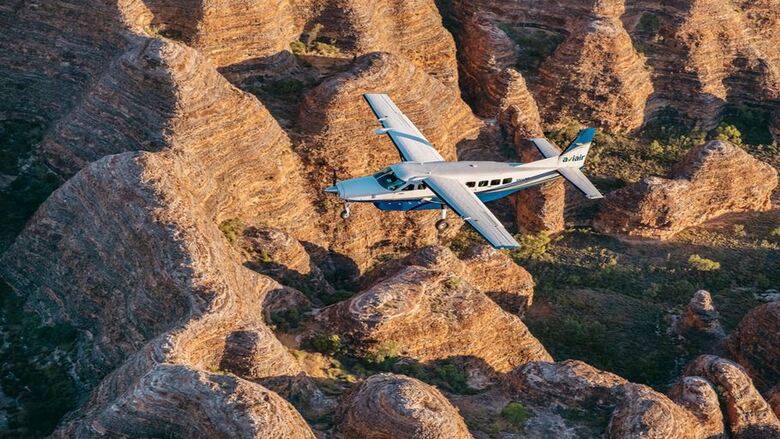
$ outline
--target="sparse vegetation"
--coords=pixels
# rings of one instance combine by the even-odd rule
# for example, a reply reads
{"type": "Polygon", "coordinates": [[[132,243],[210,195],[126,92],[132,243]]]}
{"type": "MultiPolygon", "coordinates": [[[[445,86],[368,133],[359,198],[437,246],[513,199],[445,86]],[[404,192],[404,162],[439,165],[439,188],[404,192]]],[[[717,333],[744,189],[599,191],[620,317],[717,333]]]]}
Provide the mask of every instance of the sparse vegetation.
{"type": "Polygon", "coordinates": [[[552,55],[565,38],[562,34],[555,32],[542,29],[525,27],[519,28],[513,26],[506,23],[499,23],[498,26],[505,34],[517,44],[519,51],[517,55],[516,68],[523,73],[533,75],[537,73],[542,64],[548,57],[552,55]]]}
{"type": "Polygon", "coordinates": [[[299,327],[303,315],[306,311],[305,309],[297,308],[292,308],[283,310],[271,312],[270,317],[271,323],[277,330],[288,331],[299,327]]]}
{"type": "Polygon", "coordinates": [[[512,401],[503,408],[501,412],[501,416],[508,421],[520,427],[524,426],[525,424],[531,416],[530,410],[520,402],[512,401]]]}
{"type": "Polygon", "coordinates": [[[732,125],[725,123],[721,123],[714,131],[712,135],[713,139],[731,142],[738,145],[742,145],[742,135],[738,128],[732,125]]]}
{"type": "Polygon", "coordinates": [[[345,347],[340,336],[338,335],[327,335],[317,334],[307,339],[302,343],[302,347],[324,354],[333,355],[341,354],[345,352],[345,347]]]}
{"type": "Polygon", "coordinates": [[[450,289],[456,289],[461,286],[462,280],[462,279],[458,277],[450,277],[444,281],[444,284],[445,288],[450,289]]]}
{"type": "Polygon", "coordinates": [[[304,42],[297,40],[290,43],[290,48],[292,53],[299,56],[306,55],[336,56],[341,54],[341,50],[337,47],[335,39],[325,39],[320,36],[321,31],[324,29],[323,25],[316,22],[306,35],[304,42]]]}
{"type": "Polygon", "coordinates": [[[231,244],[235,244],[238,238],[243,232],[245,228],[243,223],[240,219],[234,218],[230,218],[232,219],[227,219],[221,222],[218,227],[225,237],[231,244]]]}
{"type": "Polygon", "coordinates": [[[706,272],[720,270],[720,263],[716,261],[702,257],[697,254],[694,254],[689,257],[688,262],[693,269],[706,272]]]}
{"type": "Polygon", "coordinates": [[[536,234],[523,234],[516,237],[521,247],[519,249],[515,250],[513,256],[522,259],[528,259],[541,260],[545,258],[549,244],[553,241],[550,236],[550,232],[543,231],[536,234]]]}
{"type": "Polygon", "coordinates": [[[78,395],[74,381],[68,372],[71,366],[64,355],[73,351],[76,345],[77,333],[73,327],[64,323],[57,323],[51,326],[43,326],[37,315],[24,310],[22,301],[14,295],[6,284],[0,280],[0,321],[3,327],[2,338],[11,342],[2,344],[0,351],[3,360],[0,366],[0,384],[6,396],[17,401],[20,409],[9,413],[8,426],[12,435],[36,437],[49,435],[64,414],[75,408],[78,401],[78,395]]]}

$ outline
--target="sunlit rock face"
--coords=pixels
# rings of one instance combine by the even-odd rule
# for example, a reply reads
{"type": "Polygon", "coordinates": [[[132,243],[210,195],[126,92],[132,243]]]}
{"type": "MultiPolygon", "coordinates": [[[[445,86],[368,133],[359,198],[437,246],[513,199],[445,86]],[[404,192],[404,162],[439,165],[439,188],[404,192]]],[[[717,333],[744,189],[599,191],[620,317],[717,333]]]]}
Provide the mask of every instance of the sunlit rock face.
{"type": "Polygon", "coordinates": [[[529,361],[548,361],[552,359],[544,348],[517,317],[504,311],[486,296],[473,288],[467,280],[447,271],[411,266],[380,282],[349,300],[323,311],[321,318],[349,340],[369,350],[391,343],[398,348],[399,355],[423,362],[458,357],[475,357],[497,372],[502,372],[529,361]]]}
{"type": "Polygon", "coordinates": [[[770,166],[757,160],[736,145],[722,141],[713,141],[693,149],[675,166],[670,178],[650,177],[609,194],[602,205],[601,212],[594,224],[598,230],[607,233],[637,237],[666,239],[686,228],[729,212],[756,211],[768,210],[771,206],[771,194],[778,183],[777,171],[770,166]]]}
{"type": "Polygon", "coordinates": [[[394,374],[380,374],[371,376],[345,397],[339,409],[340,416],[339,431],[346,437],[375,439],[404,438],[468,438],[472,437],[459,413],[437,389],[416,379],[394,374]]]}

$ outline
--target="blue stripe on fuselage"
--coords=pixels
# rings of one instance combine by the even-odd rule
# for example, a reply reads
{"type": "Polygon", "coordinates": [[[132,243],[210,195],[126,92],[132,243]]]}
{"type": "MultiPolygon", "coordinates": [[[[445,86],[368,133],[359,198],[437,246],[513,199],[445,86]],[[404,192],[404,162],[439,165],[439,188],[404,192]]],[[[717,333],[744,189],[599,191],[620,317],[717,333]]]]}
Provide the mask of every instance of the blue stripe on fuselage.
{"type": "MultiPolygon", "coordinates": [[[[516,192],[539,184],[560,176],[556,171],[552,171],[521,182],[517,182],[503,188],[498,188],[495,190],[478,193],[476,193],[477,197],[484,203],[494,201],[512,194],[516,192]]],[[[444,204],[439,198],[434,198],[429,201],[424,201],[421,199],[390,201],[376,201],[372,203],[379,209],[385,211],[403,211],[420,210],[441,209],[444,204]]]]}

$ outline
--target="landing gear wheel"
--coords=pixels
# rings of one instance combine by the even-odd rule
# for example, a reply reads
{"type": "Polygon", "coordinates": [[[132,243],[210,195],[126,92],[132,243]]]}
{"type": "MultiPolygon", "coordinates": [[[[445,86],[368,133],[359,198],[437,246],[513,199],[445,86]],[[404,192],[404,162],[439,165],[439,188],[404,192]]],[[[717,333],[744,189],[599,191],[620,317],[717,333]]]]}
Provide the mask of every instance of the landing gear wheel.
{"type": "Polygon", "coordinates": [[[340,214],[340,217],[345,220],[349,218],[350,216],[350,211],[347,209],[343,210],[342,210],[340,214]]]}
{"type": "Polygon", "coordinates": [[[442,231],[446,230],[450,225],[446,219],[439,219],[435,224],[436,229],[441,232],[442,231]]]}

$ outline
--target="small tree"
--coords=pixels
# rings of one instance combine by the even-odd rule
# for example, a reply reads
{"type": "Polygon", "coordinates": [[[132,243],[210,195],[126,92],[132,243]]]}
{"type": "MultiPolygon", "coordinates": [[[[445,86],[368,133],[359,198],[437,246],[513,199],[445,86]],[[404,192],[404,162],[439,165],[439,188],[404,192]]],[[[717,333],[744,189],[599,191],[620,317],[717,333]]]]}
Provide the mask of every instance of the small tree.
{"type": "Polygon", "coordinates": [[[692,268],[698,271],[708,272],[720,270],[720,263],[716,261],[702,257],[697,254],[694,254],[689,257],[688,261],[692,268]]]}
{"type": "Polygon", "coordinates": [[[519,249],[515,251],[515,256],[525,259],[530,259],[539,260],[544,259],[549,246],[552,240],[549,231],[543,231],[536,234],[528,234],[520,236],[518,240],[520,245],[519,249]]]}
{"type": "Polygon", "coordinates": [[[742,144],[742,135],[738,128],[733,125],[722,123],[715,129],[714,138],[717,140],[728,141],[740,145],[742,144]]]}
{"type": "Polygon", "coordinates": [[[529,409],[519,402],[513,401],[505,406],[501,413],[502,417],[513,424],[522,427],[527,421],[531,415],[529,409]]]}

